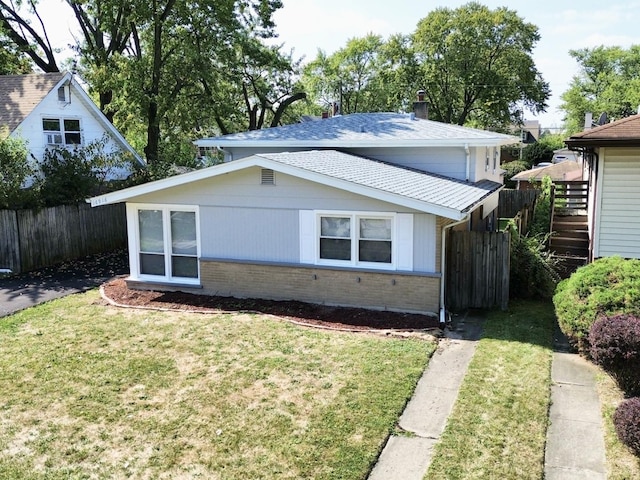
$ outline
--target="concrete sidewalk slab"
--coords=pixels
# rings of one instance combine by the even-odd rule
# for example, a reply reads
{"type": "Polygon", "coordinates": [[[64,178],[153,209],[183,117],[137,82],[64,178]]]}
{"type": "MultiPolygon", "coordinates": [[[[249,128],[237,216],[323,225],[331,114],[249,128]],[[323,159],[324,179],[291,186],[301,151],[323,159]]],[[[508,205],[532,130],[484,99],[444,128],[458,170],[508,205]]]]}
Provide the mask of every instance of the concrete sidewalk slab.
{"type": "Polygon", "coordinates": [[[467,317],[455,323],[453,329],[441,343],[431,359],[417,385],[413,395],[400,418],[398,427],[416,436],[391,436],[370,475],[368,480],[422,480],[428,469],[431,462],[433,448],[443,432],[448,418],[456,401],[459,389],[476,348],[478,340],[481,336],[483,319],[478,317],[467,317]]]}
{"type": "Polygon", "coordinates": [[[596,388],[595,367],[577,354],[565,352],[555,352],[553,356],[550,418],[545,455],[545,480],[569,480],[573,479],[590,480],[603,480],[607,479],[604,441],[600,403],[596,388]]]}

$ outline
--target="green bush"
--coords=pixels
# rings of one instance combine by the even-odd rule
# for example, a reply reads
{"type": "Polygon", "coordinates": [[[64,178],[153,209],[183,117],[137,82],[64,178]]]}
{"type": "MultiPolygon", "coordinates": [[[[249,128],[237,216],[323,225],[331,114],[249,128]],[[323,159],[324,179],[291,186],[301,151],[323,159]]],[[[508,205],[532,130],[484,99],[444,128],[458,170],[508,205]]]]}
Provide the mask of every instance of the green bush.
{"type": "Polygon", "coordinates": [[[588,265],[581,267],[568,278],[558,284],[553,300],[556,314],[561,329],[565,335],[582,349],[588,348],[587,336],[591,327],[598,317],[602,315],[611,316],[621,314],[640,315],[640,260],[627,260],[614,256],[599,259],[588,265]]]}
{"type": "Polygon", "coordinates": [[[558,263],[546,248],[547,236],[530,236],[520,235],[512,225],[511,232],[510,293],[510,298],[533,298],[548,299],[552,297],[560,277],[557,271],[558,263]]]}
{"type": "Polygon", "coordinates": [[[0,133],[0,186],[0,209],[23,207],[26,201],[29,191],[24,188],[26,182],[34,172],[27,158],[28,151],[24,140],[8,137],[6,130],[0,133]]]}

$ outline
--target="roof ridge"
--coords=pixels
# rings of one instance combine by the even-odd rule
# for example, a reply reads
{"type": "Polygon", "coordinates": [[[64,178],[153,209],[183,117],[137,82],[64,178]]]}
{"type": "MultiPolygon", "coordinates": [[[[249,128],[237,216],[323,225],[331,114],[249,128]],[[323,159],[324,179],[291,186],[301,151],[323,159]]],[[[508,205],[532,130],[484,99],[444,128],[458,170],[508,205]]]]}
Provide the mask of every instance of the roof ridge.
{"type": "Polygon", "coordinates": [[[615,128],[628,122],[640,119],[640,114],[634,114],[614,121],[609,123],[585,130],[569,138],[582,138],[587,135],[601,132],[607,130],[611,128],[615,128]]]}

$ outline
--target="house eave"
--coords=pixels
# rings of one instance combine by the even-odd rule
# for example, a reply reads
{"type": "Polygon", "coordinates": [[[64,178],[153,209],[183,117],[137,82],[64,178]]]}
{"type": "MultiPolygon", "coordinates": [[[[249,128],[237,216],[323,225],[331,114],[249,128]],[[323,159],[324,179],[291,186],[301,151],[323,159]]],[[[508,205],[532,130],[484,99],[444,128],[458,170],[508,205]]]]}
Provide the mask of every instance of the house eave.
{"type": "Polygon", "coordinates": [[[356,141],[343,141],[334,139],[328,140],[271,140],[267,141],[261,140],[228,140],[213,138],[201,139],[193,142],[198,147],[228,149],[239,148],[266,148],[289,149],[293,148],[312,149],[323,148],[330,149],[379,148],[383,147],[388,148],[455,147],[461,147],[465,145],[472,147],[482,147],[503,146],[515,144],[519,141],[515,138],[510,139],[500,138],[488,138],[484,139],[470,138],[442,139],[408,140],[387,139],[356,141]]]}
{"type": "Polygon", "coordinates": [[[590,148],[605,147],[640,147],[640,138],[627,138],[605,139],[600,138],[588,139],[583,138],[575,139],[570,138],[564,141],[568,148],[572,149],[581,147],[585,148],[592,147],[590,148]]]}
{"type": "Polygon", "coordinates": [[[141,196],[193,182],[219,176],[255,166],[268,169],[353,193],[422,212],[432,214],[453,220],[460,220],[465,218],[466,214],[496,191],[489,192],[483,198],[472,203],[461,210],[416,199],[343,180],[282,163],[256,155],[238,160],[144,184],[90,198],[86,200],[93,207],[110,204],[131,201],[141,196]]]}

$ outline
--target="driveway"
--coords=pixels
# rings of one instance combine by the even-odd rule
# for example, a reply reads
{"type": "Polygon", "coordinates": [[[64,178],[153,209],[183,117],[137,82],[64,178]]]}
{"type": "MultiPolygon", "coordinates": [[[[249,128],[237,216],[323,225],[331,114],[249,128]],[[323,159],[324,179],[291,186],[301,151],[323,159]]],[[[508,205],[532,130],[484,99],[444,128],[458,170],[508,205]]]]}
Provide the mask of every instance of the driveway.
{"type": "Polygon", "coordinates": [[[113,253],[99,254],[68,262],[59,265],[0,279],[0,317],[8,315],[43,302],[93,288],[116,276],[127,274],[129,270],[127,251],[118,251],[113,253]]]}

